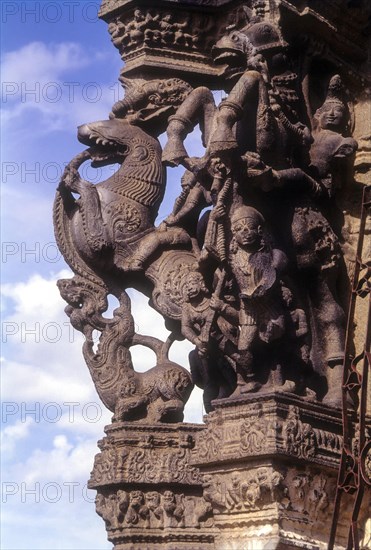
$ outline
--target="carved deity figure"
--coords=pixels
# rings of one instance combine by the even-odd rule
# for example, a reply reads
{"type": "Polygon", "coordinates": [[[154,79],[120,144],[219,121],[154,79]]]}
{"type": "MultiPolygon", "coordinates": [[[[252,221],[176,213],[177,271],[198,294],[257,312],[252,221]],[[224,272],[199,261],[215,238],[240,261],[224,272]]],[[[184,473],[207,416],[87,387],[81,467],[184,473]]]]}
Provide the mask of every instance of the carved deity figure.
{"type": "Polygon", "coordinates": [[[280,301],[280,292],[279,279],[287,264],[287,259],[284,253],[278,249],[271,249],[264,240],[263,232],[265,223],[264,218],[256,209],[246,206],[240,206],[232,213],[231,222],[232,238],[230,256],[231,270],[236,280],[239,291],[240,303],[239,323],[240,327],[238,342],[239,359],[238,364],[238,390],[243,393],[260,389],[253,370],[253,348],[257,338],[268,343],[281,337],[285,331],[283,310],[280,301]]]}
{"type": "Polygon", "coordinates": [[[140,522],[144,521],[144,527],[149,527],[149,509],[145,504],[144,495],[142,491],[137,490],[130,492],[129,499],[129,503],[127,511],[125,518],[125,522],[130,525],[136,525],[140,522]]]}
{"type": "Polygon", "coordinates": [[[313,143],[310,149],[311,164],[315,169],[316,175],[321,181],[330,198],[334,196],[335,192],[351,177],[351,170],[358,144],[349,134],[350,114],[346,101],[344,88],[340,76],[335,74],[330,81],[327,96],[323,104],[314,114],[313,143]]]}
{"type": "MultiPolygon", "coordinates": [[[[310,148],[310,165],[307,169],[310,175],[316,182],[316,186],[300,185],[296,192],[292,191],[292,207],[291,232],[294,257],[301,279],[305,281],[306,297],[311,304],[312,318],[312,360],[317,364],[322,361],[322,369],[327,379],[328,390],[323,402],[337,406],[341,405],[341,386],[338,382],[341,378],[345,338],[345,316],[343,306],[340,301],[338,290],[339,276],[346,279],[340,244],[341,234],[338,226],[340,214],[333,199],[337,190],[349,179],[357,143],[352,137],[346,137],[349,120],[349,111],[344,98],[344,92],[340,77],[336,75],[330,81],[327,96],[324,103],[316,112],[314,116],[315,127],[313,133],[314,140],[310,148]]],[[[286,171],[278,172],[279,188],[293,190],[292,183],[297,178],[286,171]]]]}
{"type": "Polygon", "coordinates": [[[185,229],[190,236],[194,252],[199,257],[201,253],[197,237],[198,219],[202,210],[213,203],[211,191],[206,188],[205,185],[198,181],[197,176],[187,169],[181,179],[181,184],[182,190],[179,196],[176,200],[174,204],[173,210],[169,216],[163,221],[166,226],[179,226],[185,229]]]}
{"type": "Polygon", "coordinates": [[[217,295],[210,297],[201,273],[195,270],[189,276],[184,288],[185,300],[182,315],[182,334],[197,347],[197,355],[191,352],[190,358],[193,380],[204,389],[204,402],[206,411],[211,410],[211,399],[225,397],[233,391],[234,383],[234,373],[227,358],[233,349],[233,341],[228,339],[234,337],[225,330],[231,328],[228,323],[235,323],[237,319],[237,312],[233,307],[219,299],[217,295]],[[225,336],[224,350],[218,345],[224,332],[225,336]],[[220,314],[224,319],[224,324],[218,324],[217,318],[220,314]],[[223,355],[218,360],[218,350],[223,355]]]}
{"type": "Polygon", "coordinates": [[[160,528],[164,528],[164,510],[161,504],[161,497],[159,493],[155,491],[151,491],[146,494],[146,505],[150,512],[151,522],[151,526],[155,520],[157,526],[160,528]]]}
{"type": "Polygon", "coordinates": [[[241,479],[241,476],[239,472],[232,472],[230,479],[230,483],[226,486],[226,502],[227,508],[231,510],[234,509],[238,510],[242,509],[243,505],[243,483],[241,479]]]}

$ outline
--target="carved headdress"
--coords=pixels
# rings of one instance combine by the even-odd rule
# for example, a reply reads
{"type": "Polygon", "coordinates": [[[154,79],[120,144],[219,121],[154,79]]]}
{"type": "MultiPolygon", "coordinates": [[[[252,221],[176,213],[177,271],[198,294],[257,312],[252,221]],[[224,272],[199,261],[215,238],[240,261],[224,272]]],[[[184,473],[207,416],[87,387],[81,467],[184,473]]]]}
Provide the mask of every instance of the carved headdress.
{"type": "Polygon", "coordinates": [[[246,5],[242,5],[242,13],[240,9],[235,15],[235,21],[228,25],[226,30],[230,31],[234,29],[239,29],[239,32],[245,34],[257,53],[270,51],[287,47],[288,45],[282,38],[277,28],[265,20],[266,6],[266,0],[253,0],[251,3],[251,8],[246,5]]]}
{"type": "Polygon", "coordinates": [[[258,53],[266,52],[284,48],[288,45],[281,37],[277,29],[271,24],[265,21],[258,21],[251,24],[244,28],[243,31],[247,36],[255,48],[258,53]]]}
{"type": "Polygon", "coordinates": [[[320,108],[318,108],[314,115],[314,129],[317,129],[319,122],[319,118],[323,112],[324,112],[328,109],[329,105],[336,105],[344,108],[344,127],[348,128],[350,120],[350,114],[348,104],[346,98],[346,94],[344,86],[341,77],[337,74],[330,79],[328,87],[327,94],[325,100],[320,108]]]}
{"type": "Polygon", "coordinates": [[[261,213],[252,207],[244,205],[237,208],[233,213],[231,219],[232,226],[237,222],[242,219],[250,219],[258,223],[258,224],[263,225],[265,221],[261,213]]]}

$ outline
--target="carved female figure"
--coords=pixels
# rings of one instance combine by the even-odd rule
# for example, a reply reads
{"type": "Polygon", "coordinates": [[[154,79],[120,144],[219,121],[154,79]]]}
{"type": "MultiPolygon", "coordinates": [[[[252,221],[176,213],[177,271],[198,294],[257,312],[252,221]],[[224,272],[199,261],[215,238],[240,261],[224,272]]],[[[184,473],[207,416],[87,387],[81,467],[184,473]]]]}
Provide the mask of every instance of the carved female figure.
{"type": "Polygon", "coordinates": [[[358,146],[356,140],[349,136],[349,110],[344,97],[344,91],[340,75],[336,75],[331,78],[328,89],[328,93],[324,103],[316,112],[314,116],[313,142],[310,151],[311,164],[331,198],[334,194],[335,190],[345,183],[353,164],[354,156],[358,146]]]}

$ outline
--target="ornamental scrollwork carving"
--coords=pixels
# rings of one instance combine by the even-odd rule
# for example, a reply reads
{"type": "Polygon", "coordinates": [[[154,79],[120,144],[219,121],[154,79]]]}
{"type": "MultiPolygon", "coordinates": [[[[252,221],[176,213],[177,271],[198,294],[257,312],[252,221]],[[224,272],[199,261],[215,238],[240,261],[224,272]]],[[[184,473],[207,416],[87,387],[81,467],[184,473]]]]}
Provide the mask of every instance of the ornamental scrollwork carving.
{"type": "Polygon", "coordinates": [[[201,485],[201,477],[198,469],[190,464],[190,448],[180,442],[178,448],[173,448],[169,440],[163,441],[161,445],[146,445],[145,441],[138,442],[134,445],[118,445],[114,439],[106,438],[100,442],[101,452],[96,455],[89,486],[101,486],[111,483],[142,483],[155,484],[162,483],[197,485],[201,485]]]}
{"type": "Polygon", "coordinates": [[[240,440],[241,452],[257,453],[261,453],[268,450],[279,433],[281,427],[275,422],[265,416],[262,407],[259,407],[257,411],[257,416],[252,416],[242,422],[240,426],[240,440]]]}

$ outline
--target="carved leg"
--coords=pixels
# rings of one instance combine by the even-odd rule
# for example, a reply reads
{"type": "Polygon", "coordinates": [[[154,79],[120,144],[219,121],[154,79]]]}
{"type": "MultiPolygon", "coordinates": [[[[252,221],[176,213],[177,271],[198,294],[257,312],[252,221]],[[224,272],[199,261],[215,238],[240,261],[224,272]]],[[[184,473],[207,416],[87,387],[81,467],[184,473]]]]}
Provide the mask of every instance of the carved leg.
{"type": "Polygon", "coordinates": [[[169,124],[167,130],[168,141],[163,150],[162,159],[164,163],[170,166],[178,166],[184,158],[189,156],[184,146],[184,141],[187,136],[193,129],[193,124],[188,118],[182,117],[178,114],[177,114],[169,118],[169,124]]]}
{"type": "Polygon", "coordinates": [[[182,229],[174,227],[168,227],[164,230],[160,229],[142,238],[136,251],[129,260],[121,264],[116,263],[118,267],[126,271],[138,271],[142,270],[144,265],[160,246],[167,246],[180,244],[184,245],[190,243],[190,236],[182,229]]]}
{"type": "Polygon", "coordinates": [[[237,148],[237,144],[233,129],[235,123],[243,117],[244,109],[245,105],[249,104],[249,108],[255,105],[257,111],[259,100],[259,94],[263,96],[261,99],[268,104],[268,99],[266,95],[264,87],[261,88],[260,83],[262,79],[261,75],[256,71],[247,71],[239,80],[230,93],[227,99],[221,104],[215,117],[215,123],[213,126],[213,130],[208,147],[208,151],[212,154],[216,154],[237,148]]]}
{"type": "Polygon", "coordinates": [[[212,154],[217,154],[221,152],[225,152],[227,150],[233,150],[237,148],[237,142],[233,131],[233,127],[236,121],[243,117],[243,111],[241,106],[228,100],[220,106],[216,116],[215,131],[212,136],[207,150],[212,154]]]}
{"type": "Polygon", "coordinates": [[[255,392],[259,390],[262,385],[255,380],[255,375],[252,370],[253,357],[250,351],[244,350],[241,354],[237,366],[237,388],[241,394],[246,393],[255,392]]]}
{"type": "Polygon", "coordinates": [[[342,401],[342,367],[344,356],[345,334],[344,326],[345,322],[345,315],[343,310],[336,301],[329,287],[328,281],[319,277],[315,284],[311,290],[311,297],[316,317],[317,330],[321,335],[322,350],[328,387],[328,392],[323,401],[325,403],[332,406],[341,407],[342,401]]]}
{"type": "Polygon", "coordinates": [[[159,422],[163,421],[164,417],[170,415],[173,419],[175,415],[180,423],[183,419],[183,415],[184,405],[183,401],[177,399],[173,399],[165,402],[160,399],[152,403],[148,408],[148,417],[154,422],[159,422]]]}
{"type": "Polygon", "coordinates": [[[175,115],[169,118],[169,124],[167,129],[168,141],[163,150],[162,160],[167,164],[171,166],[177,166],[185,158],[189,156],[184,146],[184,141],[187,136],[193,129],[196,123],[200,123],[203,145],[206,146],[209,136],[212,122],[216,108],[213,96],[210,90],[205,87],[199,87],[192,91],[177,111],[175,115]]]}
{"type": "Polygon", "coordinates": [[[239,358],[237,362],[237,387],[233,395],[237,395],[245,393],[257,391],[262,386],[255,379],[255,375],[252,369],[253,360],[253,356],[250,350],[252,345],[258,334],[258,328],[256,324],[242,324],[240,328],[240,333],[238,345],[239,358]]]}
{"type": "Polygon", "coordinates": [[[336,407],[341,408],[342,404],[342,385],[343,367],[341,363],[337,365],[332,367],[327,366],[326,375],[328,386],[328,391],[326,395],[323,400],[325,404],[336,407]]]}
{"type": "Polygon", "coordinates": [[[120,399],[116,405],[115,413],[112,419],[113,422],[122,421],[126,419],[127,414],[132,412],[145,406],[146,402],[146,398],[138,396],[133,397],[129,397],[125,396],[120,399]]]}
{"type": "Polygon", "coordinates": [[[321,341],[323,345],[323,357],[325,362],[331,367],[343,362],[345,337],[345,315],[343,310],[334,298],[334,294],[330,291],[328,281],[319,277],[311,289],[311,297],[315,312],[318,332],[321,334],[321,341]]]}

